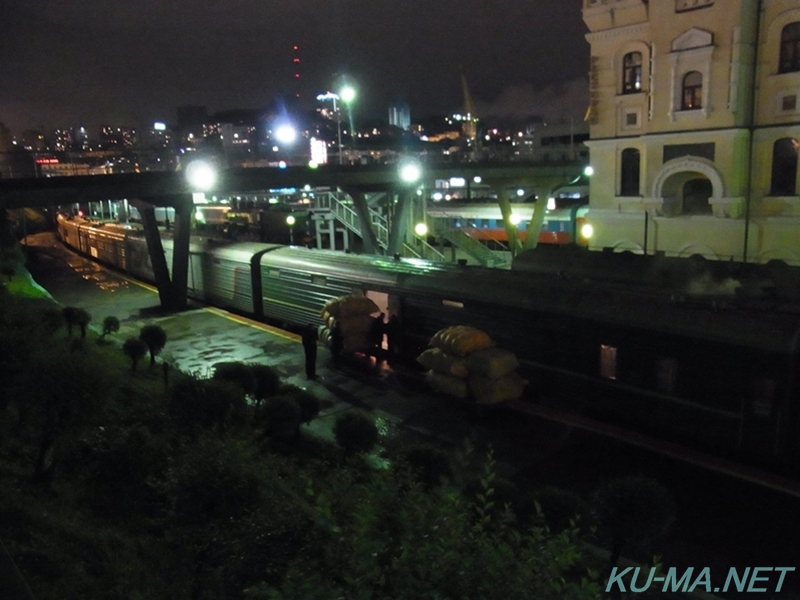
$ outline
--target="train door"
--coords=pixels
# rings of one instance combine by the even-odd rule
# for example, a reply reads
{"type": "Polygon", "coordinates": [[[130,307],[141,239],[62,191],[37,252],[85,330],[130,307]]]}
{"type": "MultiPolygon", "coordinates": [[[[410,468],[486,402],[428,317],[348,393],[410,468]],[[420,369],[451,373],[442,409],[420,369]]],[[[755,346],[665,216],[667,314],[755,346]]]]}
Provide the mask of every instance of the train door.
{"type": "MultiPolygon", "coordinates": [[[[384,324],[391,314],[390,309],[390,296],[388,293],[371,290],[365,290],[364,295],[375,303],[378,307],[380,311],[384,316],[384,324]]],[[[380,345],[383,350],[388,350],[388,345],[385,333],[381,341],[380,345]]]]}

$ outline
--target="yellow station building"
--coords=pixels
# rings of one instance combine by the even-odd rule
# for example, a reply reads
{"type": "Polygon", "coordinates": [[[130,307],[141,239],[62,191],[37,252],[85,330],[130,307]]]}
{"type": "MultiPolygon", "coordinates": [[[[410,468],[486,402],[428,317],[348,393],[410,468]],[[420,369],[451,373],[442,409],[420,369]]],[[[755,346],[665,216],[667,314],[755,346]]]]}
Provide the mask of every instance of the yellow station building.
{"type": "Polygon", "coordinates": [[[593,227],[591,249],[611,248],[649,254],[662,251],[669,256],[702,255],[709,259],[765,262],[775,258],[800,265],[800,197],[798,193],[798,141],[800,137],[800,1],[790,0],[583,0],[583,18],[589,29],[591,102],[587,116],[590,123],[590,161],[595,173],[591,180],[589,221],[593,227]]]}

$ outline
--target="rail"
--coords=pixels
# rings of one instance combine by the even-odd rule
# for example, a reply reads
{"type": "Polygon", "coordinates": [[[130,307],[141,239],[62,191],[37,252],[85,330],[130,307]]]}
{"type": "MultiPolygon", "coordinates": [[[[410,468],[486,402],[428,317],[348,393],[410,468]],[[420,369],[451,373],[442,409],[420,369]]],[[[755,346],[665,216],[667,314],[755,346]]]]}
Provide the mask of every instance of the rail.
{"type": "MultiPolygon", "coordinates": [[[[351,231],[357,235],[363,238],[363,234],[360,220],[356,211],[348,205],[344,198],[346,194],[339,192],[329,192],[317,196],[317,206],[321,208],[325,208],[329,209],[336,219],[351,231]]],[[[373,209],[369,208],[370,221],[376,236],[378,244],[384,249],[388,247],[389,232],[387,220],[385,217],[373,209]]]]}
{"type": "Polygon", "coordinates": [[[456,229],[443,227],[435,227],[435,234],[443,238],[462,250],[477,260],[482,266],[489,267],[507,267],[508,263],[505,257],[487,248],[484,244],[470,236],[460,229],[456,229]]]}

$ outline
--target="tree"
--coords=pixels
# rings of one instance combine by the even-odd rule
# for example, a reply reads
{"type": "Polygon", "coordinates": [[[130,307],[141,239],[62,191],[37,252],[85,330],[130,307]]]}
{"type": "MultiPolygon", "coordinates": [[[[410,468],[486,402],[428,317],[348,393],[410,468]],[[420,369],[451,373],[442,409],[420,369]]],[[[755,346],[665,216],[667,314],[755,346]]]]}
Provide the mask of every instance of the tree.
{"type": "Polygon", "coordinates": [[[378,432],[377,428],[372,420],[358,413],[349,412],[337,418],[334,427],[334,433],[337,443],[346,455],[369,452],[375,445],[378,439],[378,432]]]}
{"type": "Polygon", "coordinates": [[[592,512],[598,524],[599,532],[611,541],[612,549],[610,567],[616,566],[623,548],[627,543],[640,544],[657,538],[665,534],[675,519],[676,506],[669,492],[655,480],[638,476],[632,476],[611,480],[596,491],[592,499],[592,512]]]}
{"type": "Polygon", "coordinates": [[[135,372],[139,360],[144,357],[147,352],[147,346],[141,339],[130,337],[124,343],[122,349],[125,354],[131,361],[131,371],[135,372]]]}
{"type": "Polygon", "coordinates": [[[81,333],[81,339],[85,339],[86,335],[86,330],[88,325],[92,318],[91,314],[84,309],[77,309],[75,315],[75,323],[79,326],[81,333]]]}
{"type": "Polygon", "coordinates": [[[77,323],[77,315],[78,309],[75,307],[67,306],[62,309],[62,314],[67,326],[68,334],[69,337],[72,337],[72,332],[73,328],[77,323]]]}
{"type": "Polygon", "coordinates": [[[147,325],[141,329],[139,337],[148,348],[150,355],[150,366],[152,367],[155,363],[155,358],[163,349],[167,341],[167,335],[164,329],[157,325],[147,325]]]}
{"type": "Polygon", "coordinates": [[[103,329],[101,339],[109,334],[116,333],[120,328],[120,322],[118,318],[114,316],[107,316],[103,322],[103,329]]]}

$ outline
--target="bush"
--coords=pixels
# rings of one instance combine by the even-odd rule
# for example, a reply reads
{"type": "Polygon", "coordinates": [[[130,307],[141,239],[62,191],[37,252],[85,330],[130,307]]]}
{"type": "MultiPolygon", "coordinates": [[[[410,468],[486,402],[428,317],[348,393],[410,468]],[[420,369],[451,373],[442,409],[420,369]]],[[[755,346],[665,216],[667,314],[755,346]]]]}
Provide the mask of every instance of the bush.
{"type": "Polygon", "coordinates": [[[147,350],[147,346],[141,339],[130,337],[123,344],[122,349],[124,353],[131,361],[131,371],[135,373],[138,362],[145,356],[147,350]]]}
{"type": "Polygon", "coordinates": [[[280,386],[280,377],[277,371],[273,368],[266,365],[254,364],[250,366],[256,382],[253,396],[258,403],[278,393],[280,386]]]}
{"type": "Polygon", "coordinates": [[[584,520],[588,518],[590,514],[589,505],[579,494],[553,486],[545,486],[531,495],[529,503],[525,503],[517,511],[518,517],[524,520],[532,516],[534,510],[533,499],[539,504],[546,523],[553,533],[560,533],[565,530],[572,527],[570,522],[575,520],[578,515],[584,520]]]}
{"type": "Polygon", "coordinates": [[[448,479],[452,477],[453,473],[449,457],[445,452],[434,447],[425,445],[414,448],[408,451],[405,456],[406,461],[410,467],[416,471],[419,481],[425,485],[430,487],[440,484],[443,479],[448,479]]]}
{"type": "Polygon", "coordinates": [[[317,417],[321,409],[321,404],[318,398],[311,393],[303,389],[296,386],[285,386],[281,391],[281,396],[291,398],[298,406],[300,410],[300,423],[308,423],[317,417]]]}
{"type": "Polygon", "coordinates": [[[266,422],[264,433],[280,441],[292,441],[297,435],[301,421],[301,408],[293,397],[281,395],[268,401],[265,407],[264,414],[264,418],[266,422]]]}
{"type": "Polygon", "coordinates": [[[251,366],[241,362],[223,362],[214,365],[213,379],[228,382],[239,386],[248,395],[253,395],[256,388],[256,380],[251,366]]]}
{"type": "Polygon", "coordinates": [[[629,544],[639,545],[649,542],[665,534],[675,519],[676,506],[670,493],[656,481],[645,477],[630,476],[611,480],[595,492],[592,499],[592,511],[598,525],[599,533],[607,539],[612,545],[611,565],[616,565],[624,545],[629,544]]]}
{"type": "Polygon", "coordinates": [[[346,455],[361,453],[366,453],[373,449],[377,442],[379,437],[377,428],[372,420],[358,413],[349,412],[337,418],[333,430],[337,443],[346,455]]]}
{"type": "Polygon", "coordinates": [[[241,442],[217,439],[203,435],[184,453],[178,456],[170,467],[167,480],[167,493],[173,498],[174,518],[178,525],[208,526],[209,522],[241,518],[257,504],[260,498],[259,480],[255,470],[256,461],[247,447],[241,442]]]}
{"type": "Polygon", "coordinates": [[[230,426],[242,424],[246,419],[247,407],[243,392],[239,387],[223,381],[188,378],[180,381],[174,386],[168,406],[168,413],[178,428],[194,433],[199,429],[217,428],[223,431],[230,426]]]}

